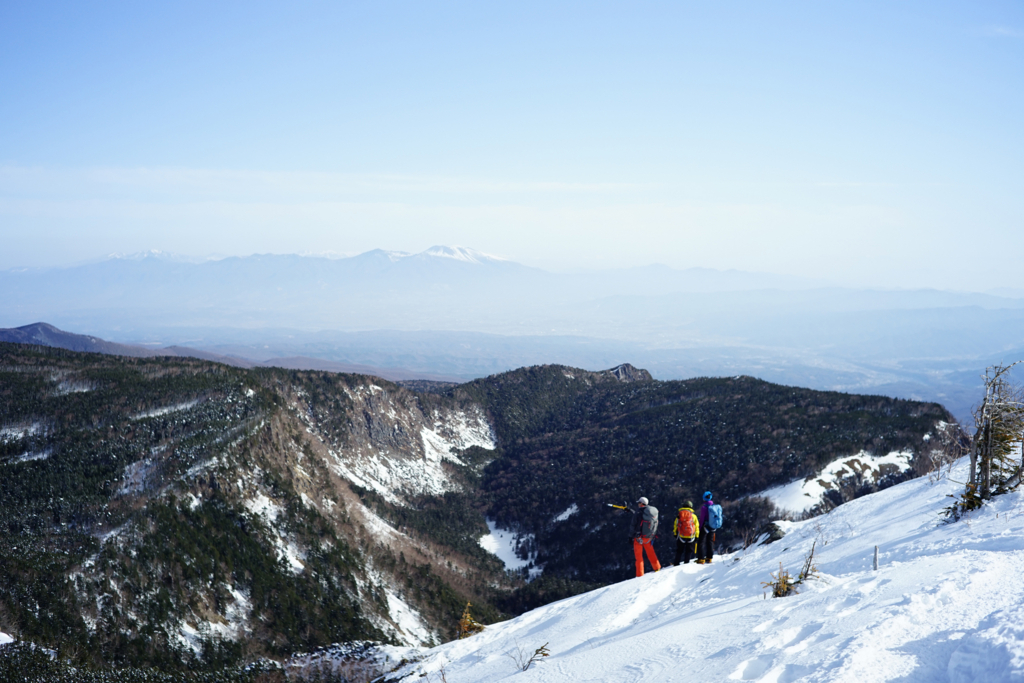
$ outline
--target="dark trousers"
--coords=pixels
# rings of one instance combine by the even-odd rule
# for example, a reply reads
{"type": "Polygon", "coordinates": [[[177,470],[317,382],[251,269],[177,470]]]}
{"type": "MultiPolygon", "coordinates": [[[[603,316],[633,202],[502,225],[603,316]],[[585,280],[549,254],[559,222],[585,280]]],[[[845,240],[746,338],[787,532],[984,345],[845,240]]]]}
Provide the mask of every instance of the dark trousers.
{"type": "Polygon", "coordinates": [[[700,560],[710,561],[713,557],[714,551],[715,531],[704,531],[702,528],[697,544],[697,559],[700,560]]]}
{"type": "Polygon", "coordinates": [[[686,540],[677,537],[675,557],[673,565],[678,566],[681,560],[684,564],[689,563],[694,556],[695,551],[696,539],[686,540]]]}

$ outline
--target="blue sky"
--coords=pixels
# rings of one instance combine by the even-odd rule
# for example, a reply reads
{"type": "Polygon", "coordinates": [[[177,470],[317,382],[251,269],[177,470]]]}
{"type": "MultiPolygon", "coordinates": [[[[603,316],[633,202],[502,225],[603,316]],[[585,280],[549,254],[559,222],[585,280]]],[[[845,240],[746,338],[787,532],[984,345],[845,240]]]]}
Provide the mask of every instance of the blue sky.
{"type": "Polygon", "coordinates": [[[679,1],[629,3],[427,3],[421,2],[325,3],[0,3],[0,268],[61,264],[153,248],[186,254],[356,253],[377,247],[415,252],[434,244],[461,244],[558,271],[650,263],[766,271],[828,278],[844,284],[971,289],[1024,286],[1013,262],[991,268],[988,254],[1024,254],[1024,2],[703,3],[679,1]]]}

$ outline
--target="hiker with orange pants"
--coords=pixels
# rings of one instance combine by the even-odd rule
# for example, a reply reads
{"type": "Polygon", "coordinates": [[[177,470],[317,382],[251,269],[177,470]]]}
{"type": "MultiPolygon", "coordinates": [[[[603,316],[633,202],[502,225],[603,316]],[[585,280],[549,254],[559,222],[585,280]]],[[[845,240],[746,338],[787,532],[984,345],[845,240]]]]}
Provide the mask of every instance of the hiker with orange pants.
{"type": "Polygon", "coordinates": [[[636,577],[644,576],[644,566],[643,553],[646,553],[654,571],[659,571],[661,567],[654,550],[653,543],[658,523],[658,509],[650,505],[647,497],[641,497],[637,502],[639,509],[633,512],[630,535],[632,539],[636,565],[636,577]]]}

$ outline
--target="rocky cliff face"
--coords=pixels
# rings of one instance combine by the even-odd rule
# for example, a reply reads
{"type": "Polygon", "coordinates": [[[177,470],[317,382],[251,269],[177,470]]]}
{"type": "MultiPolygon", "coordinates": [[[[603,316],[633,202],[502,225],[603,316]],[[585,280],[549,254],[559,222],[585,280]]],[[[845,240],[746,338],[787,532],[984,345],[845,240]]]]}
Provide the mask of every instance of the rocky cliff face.
{"type": "Polygon", "coordinates": [[[623,382],[651,381],[654,379],[647,370],[639,369],[628,363],[625,363],[605,371],[603,374],[608,374],[623,382]]]}
{"type": "Polygon", "coordinates": [[[289,388],[290,409],[306,426],[307,432],[322,443],[336,472],[350,482],[378,493],[390,503],[402,504],[409,496],[438,495],[461,488],[445,465],[466,466],[457,454],[472,447],[492,450],[496,447],[494,433],[481,408],[473,404],[454,406],[419,396],[401,387],[365,377],[340,388],[348,402],[343,420],[338,414],[314,400],[301,388],[289,388]]]}

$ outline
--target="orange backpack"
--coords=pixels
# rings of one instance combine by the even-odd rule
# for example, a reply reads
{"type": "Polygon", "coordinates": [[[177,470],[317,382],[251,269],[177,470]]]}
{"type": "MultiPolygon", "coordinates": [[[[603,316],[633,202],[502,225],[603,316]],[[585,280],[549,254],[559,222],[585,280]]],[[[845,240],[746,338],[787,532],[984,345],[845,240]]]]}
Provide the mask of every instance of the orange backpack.
{"type": "Polygon", "coordinates": [[[677,536],[682,539],[687,540],[691,540],[695,538],[697,534],[697,521],[696,516],[690,508],[682,508],[678,510],[677,525],[677,536]]]}

